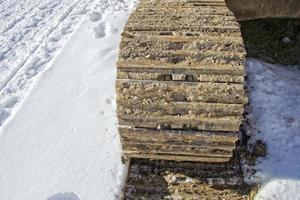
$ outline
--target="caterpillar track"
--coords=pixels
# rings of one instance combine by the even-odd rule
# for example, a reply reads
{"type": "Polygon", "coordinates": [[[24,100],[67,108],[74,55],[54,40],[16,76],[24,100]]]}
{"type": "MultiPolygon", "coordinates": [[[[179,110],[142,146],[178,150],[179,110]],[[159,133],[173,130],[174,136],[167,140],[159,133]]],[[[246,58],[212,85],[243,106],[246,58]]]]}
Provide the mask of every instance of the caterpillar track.
{"type": "Polygon", "coordinates": [[[239,135],[240,126],[243,120],[244,105],[247,101],[244,87],[245,73],[244,67],[245,51],[239,25],[231,11],[227,8],[224,0],[141,0],[135,11],[130,17],[123,32],[117,69],[116,89],[117,93],[117,112],[119,124],[119,130],[124,156],[128,158],[143,158],[165,160],[221,163],[229,161],[233,154],[239,135]]]}
{"type": "Polygon", "coordinates": [[[239,156],[236,146],[239,136],[240,127],[243,120],[244,105],[248,102],[244,88],[245,76],[244,64],[245,60],[245,50],[239,26],[232,12],[227,8],[224,0],[141,0],[134,13],[130,16],[122,35],[119,58],[117,65],[117,79],[116,83],[117,99],[117,110],[119,130],[124,157],[130,160],[130,168],[125,190],[125,199],[249,199],[249,188],[244,186],[239,160],[239,156]],[[222,188],[212,188],[211,185],[222,188]]]}

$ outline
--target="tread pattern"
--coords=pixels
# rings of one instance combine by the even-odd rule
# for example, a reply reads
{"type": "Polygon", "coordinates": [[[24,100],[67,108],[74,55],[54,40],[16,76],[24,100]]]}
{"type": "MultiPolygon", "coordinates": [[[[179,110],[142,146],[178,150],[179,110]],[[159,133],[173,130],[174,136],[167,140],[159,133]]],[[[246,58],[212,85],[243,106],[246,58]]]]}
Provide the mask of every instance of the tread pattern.
{"type": "Polygon", "coordinates": [[[233,154],[243,116],[244,106],[247,102],[244,86],[245,74],[244,66],[245,58],[245,51],[239,25],[231,11],[227,8],[224,0],[141,0],[136,10],[130,17],[123,32],[118,63],[116,88],[117,94],[117,112],[119,123],[119,129],[124,155],[130,158],[144,158],[183,161],[206,162],[228,162],[233,154]]]}

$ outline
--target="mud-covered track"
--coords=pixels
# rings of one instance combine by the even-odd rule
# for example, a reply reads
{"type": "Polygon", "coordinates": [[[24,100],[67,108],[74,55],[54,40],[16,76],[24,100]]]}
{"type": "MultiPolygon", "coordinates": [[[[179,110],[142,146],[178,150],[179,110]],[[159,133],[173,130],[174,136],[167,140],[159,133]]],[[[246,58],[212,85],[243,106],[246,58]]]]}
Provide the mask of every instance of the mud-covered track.
{"type": "Polygon", "coordinates": [[[130,158],[142,158],[202,162],[228,162],[232,155],[243,118],[244,105],[247,101],[244,85],[245,75],[244,67],[245,51],[239,25],[223,0],[141,0],[135,12],[130,16],[122,34],[118,64],[116,88],[117,94],[117,112],[120,129],[119,128],[124,155],[130,158]],[[217,142],[215,138],[222,138],[217,142]]]}

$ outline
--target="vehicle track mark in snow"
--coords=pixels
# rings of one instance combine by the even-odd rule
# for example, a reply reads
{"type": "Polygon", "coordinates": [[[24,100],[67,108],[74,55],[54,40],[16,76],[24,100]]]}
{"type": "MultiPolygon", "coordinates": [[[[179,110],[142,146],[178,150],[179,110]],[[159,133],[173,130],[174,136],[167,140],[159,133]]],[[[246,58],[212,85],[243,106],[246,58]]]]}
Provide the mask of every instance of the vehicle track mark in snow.
{"type": "MultiPolygon", "coordinates": [[[[59,6],[62,3],[60,2],[44,2],[47,4],[43,5],[39,6],[41,7],[36,7],[35,3],[34,5],[33,3],[25,12],[20,14],[15,17],[12,17],[13,21],[7,24],[6,24],[5,28],[0,32],[0,34],[4,34],[6,33],[18,25],[18,23],[22,22],[23,21],[27,21],[31,17],[33,13],[36,13],[36,11],[42,10],[43,7],[50,9],[52,9],[59,6]],[[49,5],[50,3],[50,7],[49,5]]],[[[11,15],[15,15],[15,13],[11,13],[11,15]]]]}
{"type": "MultiPolygon", "coordinates": [[[[48,37],[58,26],[70,13],[74,8],[80,1],[81,0],[78,0],[65,11],[64,10],[63,15],[61,15],[57,21],[57,23],[51,26],[46,30],[44,31],[45,35],[45,36],[42,37],[40,43],[31,50],[31,54],[26,57],[25,58],[21,63],[20,65],[10,72],[10,73],[3,81],[1,85],[0,86],[0,91],[2,91],[7,85],[14,76],[18,74],[16,73],[25,65],[29,58],[31,58],[34,54],[39,48],[43,44],[44,40],[48,38],[48,37]]],[[[32,65],[32,64],[36,64],[36,61],[31,62],[33,63],[29,63],[32,65]]],[[[43,32],[42,35],[44,35],[43,32]]]]}
{"type": "Polygon", "coordinates": [[[69,0],[59,1],[52,1],[32,2],[29,0],[30,5],[26,5],[26,2],[16,4],[16,10],[22,10],[17,21],[9,21],[5,26],[1,25],[0,32],[2,32],[0,39],[0,127],[11,114],[14,108],[24,97],[34,82],[34,77],[44,70],[47,65],[52,59],[65,42],[87,12],[91,9],[94,4],[94,0],[81,0],[73,1],[69,0]],[[21,9],[27,6],[28,10],[21,9]]]}

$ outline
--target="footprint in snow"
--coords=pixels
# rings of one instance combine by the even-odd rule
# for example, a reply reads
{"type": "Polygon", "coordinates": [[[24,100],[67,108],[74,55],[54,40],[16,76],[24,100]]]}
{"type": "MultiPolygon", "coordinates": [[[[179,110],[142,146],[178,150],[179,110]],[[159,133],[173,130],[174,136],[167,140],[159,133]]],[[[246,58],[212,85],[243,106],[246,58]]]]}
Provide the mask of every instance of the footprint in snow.
{"type": "Polygon", "coordinates": [[[58,193],[49,197],[49,198],[46,199],[48,200],[80,200],[78,196],[72,192],[66,192],[64,193],[58,193]]]}
{"type": "Polygon", "coordinates": [[[106,101],[106,104],[110,105],[112,102],[111,98],[106,98],[105,103],[106,101]]]}
{"type": "Polygon", "coordinates": [[[89,14],[89,17],[92,22],[94,22],[98,21],[102,19],[102,15],[101,14],[96,12],[93,12],[89,14]]]}
{"type": "Polygon", "coordinates": [[[105,22],[100,23],[98,26],[97,26],[93,28],[93,31],[96,39],[100,39],[106,37],[106,36],[111,34],[115,34],[119,32],[119,30],[111,25],[112,24],[105,22]]]}
{"type": "Polygon", "coordinates": [[[117,28],[111,27],[110,32],[113,34],[115,34],[119,32],[119,30],[117,28]]]}
{"type": "Polygon", "coordinates": [[[105,30],[109,27],[107,27],[107,23],[106,22],[102,22],[104,23],[101,23],[97,26],[93,28],[95,38],[98,39],[104,38],[106,36],[107,30],[105,30]]]}

